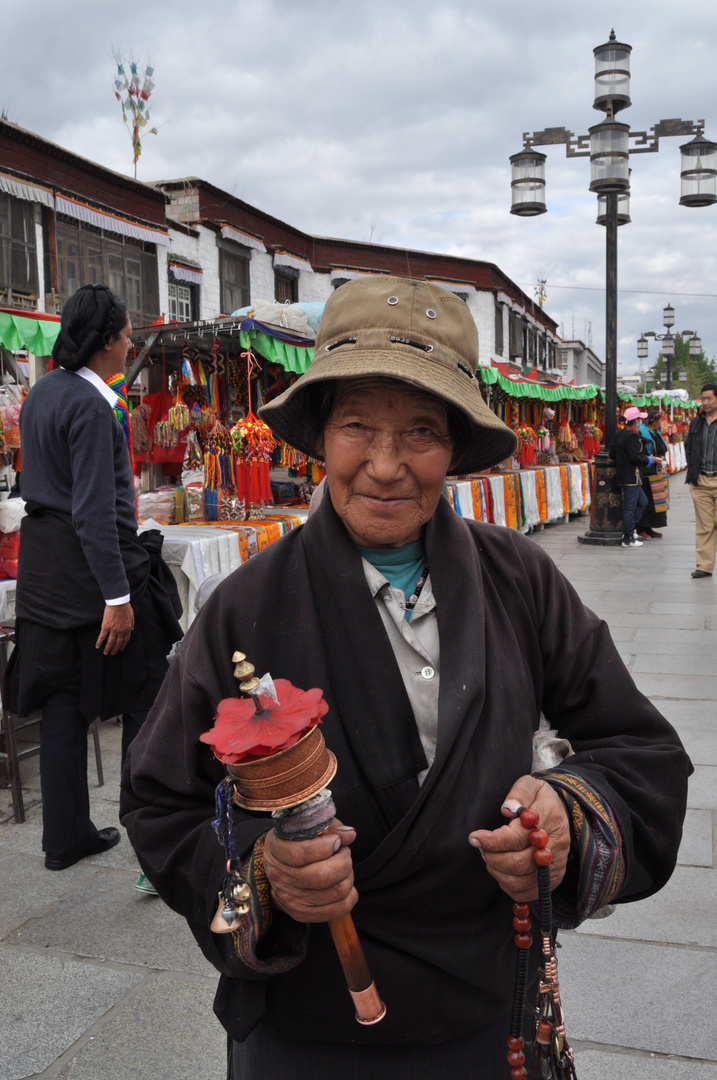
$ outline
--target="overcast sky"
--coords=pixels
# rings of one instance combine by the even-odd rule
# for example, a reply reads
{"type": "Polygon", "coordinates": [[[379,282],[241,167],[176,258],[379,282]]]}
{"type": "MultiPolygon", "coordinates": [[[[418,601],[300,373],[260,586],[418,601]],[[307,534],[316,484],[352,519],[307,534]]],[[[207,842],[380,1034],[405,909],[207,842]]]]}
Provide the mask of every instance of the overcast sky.
{"type": "MultiPolygon", "coordinates": [[[[705,119],[707,136],[717,140],[717,4],[712,0],[633,0],[584,6],[564,0],[427,2],[423,0],[181,0],[115,6],[92,1],[0,0],[3,52],[0,74],[0,108],[16,123],[117,171],[132,174],[131,148],[113,92],[113,47],[153,62],[155,87],[149,107],[160,134],[146,137],[137,175],[144,181],[195,175],[310,233],[458,254],[494,262],[531,296],[537,277],[547,278],[547,312],[571,335],[585,339],[604,357],[605,230],[596,225],[588,159],[566,159],[563,147],[546,148],[547,214],[528,220],[510,215],[510,155],[522,149],[522,133],[562,125],[581,135],[603,117],[594,110],[594,47],[606,41],[614,25],[618,40],[632,45],[632,108],[619,115],[635,130],[647,130],[661,118],[705,119]]],[[[642,330],[662,330],[662,307],[671,300],[676,310],[676,328],[698,330],[708,356],[717,355],[717,208],[680,208],[680,138],[663,139],[659,153],[632,156],[632,223],[619,229],[619,361],[621,372],[636,371],[636,339],[642,330]]]]}

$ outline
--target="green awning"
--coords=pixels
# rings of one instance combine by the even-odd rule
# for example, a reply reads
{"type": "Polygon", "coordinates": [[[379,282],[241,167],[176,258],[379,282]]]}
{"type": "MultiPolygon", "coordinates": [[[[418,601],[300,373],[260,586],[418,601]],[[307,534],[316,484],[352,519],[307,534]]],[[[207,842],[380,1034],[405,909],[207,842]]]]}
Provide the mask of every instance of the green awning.
{"type": "Polygon", "coordinates": [[[637,407],[642,408],[650,407],[653,408],[664,409],[674,404],[677,408],[687,409],[698,408],[701,403],[693,400],[684,401],[671,395],[649,394],[651,395],[634,395],[623,393],[618,393],[617,396],[619,401],[628,402],[637,407]]]}
{"type": "Polygon", "coordinates": [[[498,385],[508,396],[536,399],[551,402],[570,400],[582,401],[595,399],[601,392],[598,386],[592,384],[587,386],[577,387],[565,385],[557,387],[550,387],[542,384],[522,381],[514,381],[502,375],[497,368],[478,366],[478,373],[483,382],[488,385],[498,385]]]}
{"type": "Polygon", "coordinates": [[[0,345],[9,351],[25,349],[38,356],[50,356],[60,329],[60,320],[51,317],[39,318],[32,314],[24,315],[7,311],[0,311],[0,345]]]}
{"type": "Polygon", "coordinates": [[[240,339],[244,348],[251,348],[271,362],[278,364],[287,371],[300,375],[306,372],[314,355],[314,346],[299,346],[268,335],[256,329],[240,332],[240,339]]]}

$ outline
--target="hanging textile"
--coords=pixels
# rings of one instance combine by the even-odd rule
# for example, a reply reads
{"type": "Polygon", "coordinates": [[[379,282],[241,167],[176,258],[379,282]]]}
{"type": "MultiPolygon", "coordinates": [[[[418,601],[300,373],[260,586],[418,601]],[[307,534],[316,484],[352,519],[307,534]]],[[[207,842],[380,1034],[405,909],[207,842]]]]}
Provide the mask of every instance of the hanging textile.
{"type": "Polygon", "coordinates": [[[538,503],[536,481],[536,473],[531,470],[523,470],[518,474],[521,489],[524,523],[525,527],[534,527],[541,523],[538,503]]]}

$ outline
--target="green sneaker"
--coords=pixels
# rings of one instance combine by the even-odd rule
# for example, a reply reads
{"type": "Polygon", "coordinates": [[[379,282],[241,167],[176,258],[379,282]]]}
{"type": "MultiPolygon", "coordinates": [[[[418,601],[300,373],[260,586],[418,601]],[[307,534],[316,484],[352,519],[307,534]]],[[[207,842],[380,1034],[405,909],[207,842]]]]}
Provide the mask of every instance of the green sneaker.
{"type": "Polygon", "coordinates": [[[158,896],[157,890],[154,887],[144,873],[141,872],[134,886],[135,889],[147,895],[154,896],[158,896]]]}

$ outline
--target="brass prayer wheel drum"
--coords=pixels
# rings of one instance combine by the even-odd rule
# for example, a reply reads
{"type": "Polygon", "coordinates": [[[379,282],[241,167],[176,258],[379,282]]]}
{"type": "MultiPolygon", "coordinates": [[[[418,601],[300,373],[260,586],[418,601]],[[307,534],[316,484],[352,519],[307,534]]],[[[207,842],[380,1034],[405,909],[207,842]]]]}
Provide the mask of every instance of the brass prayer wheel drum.
{"type": "Polygon", "coordinates": [[[337,763],[334,754],[327,748],[318,724],[292,746],[267,757],[240,764],[226,764],[227,771],[234,781],[236,794],[234,802],[246,809],[257,811],[270,811],[294,807],[304,802],[327,785],[336,773],[337,763]]]}

